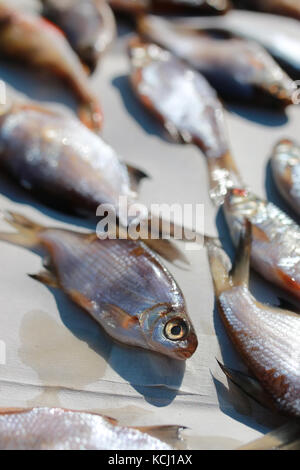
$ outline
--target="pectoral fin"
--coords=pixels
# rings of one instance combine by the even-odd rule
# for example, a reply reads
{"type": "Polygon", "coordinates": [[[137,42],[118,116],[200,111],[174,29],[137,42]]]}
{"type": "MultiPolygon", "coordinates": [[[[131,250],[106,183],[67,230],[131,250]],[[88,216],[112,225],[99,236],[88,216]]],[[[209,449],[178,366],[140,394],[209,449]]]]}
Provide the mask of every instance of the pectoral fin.
{"type": "Polygon", "coordinates": [[[275,409],[269,397],[260,384],[255,378],[248,375],[244,373],[227,367],[217,361],[220,367],[227,377],[239,388],[246,394],[257,402],[261,405],[269,409],[275,409]]]}

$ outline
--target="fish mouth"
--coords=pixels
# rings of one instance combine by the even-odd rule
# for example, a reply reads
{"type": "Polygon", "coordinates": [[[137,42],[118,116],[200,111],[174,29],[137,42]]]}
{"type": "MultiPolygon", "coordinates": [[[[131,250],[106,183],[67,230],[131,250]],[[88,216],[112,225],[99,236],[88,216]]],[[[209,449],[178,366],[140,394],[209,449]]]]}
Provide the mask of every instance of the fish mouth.
{"type": "Polygon", "coordinates": [[[190,358],[194,353],[196,350],[198,345],[198,341],[197,337],[195,333],[192,333],[189,337],[189,342],[188,346],[184,349],[177,348],[179,349],[175,350],[176,357],[181,360],[185,360],[190,358]]]}

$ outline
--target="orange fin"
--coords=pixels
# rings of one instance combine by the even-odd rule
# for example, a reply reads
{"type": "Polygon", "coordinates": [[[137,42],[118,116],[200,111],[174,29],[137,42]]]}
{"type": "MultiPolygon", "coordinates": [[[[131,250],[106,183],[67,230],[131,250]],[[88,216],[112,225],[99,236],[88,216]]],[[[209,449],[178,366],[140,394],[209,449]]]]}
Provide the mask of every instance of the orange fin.
{"type": "Polygon", "coordinates": [[[11,232],[0,232],[0,240],[6,241],[13,244],[28,247],[33,247],[38,245],[40,241],[39,238],[39,232],[43,231],[44,227],[41,226],[22,215],[9,211],[5,211],[0,213],[3,219],[4,220],[17,230],[17,233],[11,232]]]}
{"type": "Polygon", "coordinates": [[[84,294],[76,290],[70,290],[67,292],[68,294],[74,302],[85,310],[89,312],[93,309],[93,304],[92,300],[88,299],[84,294]]]}
{"type": "Polygon", "coordinates": [[[270,240],[265,232],[258,227],[254,225],[252,227],[252,235],[253,239],[263,242],[265,242],[269,243],[270,241],[270,240]]]}
{"type": "Polygon", "coordinates": [[[112,317],[114,317],[123,328],[128,329],[129,329],[138,323],[139,323],[139,321],[137,317],[131,315],[125,311],[120,307],[116,305],[110,304],[106,304],[106,311],[110,313],[112,317]]]}

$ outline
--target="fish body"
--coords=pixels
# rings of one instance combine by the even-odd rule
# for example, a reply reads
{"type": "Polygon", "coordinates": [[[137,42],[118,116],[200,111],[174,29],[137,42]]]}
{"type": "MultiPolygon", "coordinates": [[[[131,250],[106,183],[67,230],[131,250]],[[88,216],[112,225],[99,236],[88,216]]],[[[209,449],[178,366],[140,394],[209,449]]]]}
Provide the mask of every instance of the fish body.
{"type": "Polygon", "coordinates": [[[26,63],[33,67],[52,72],[63,78],[69,83],[78,99],[80,106],[78,111],[81,119],[86,125],[94,130],[99,130],[102,123],[102,115],[99,104],[99,101],[91,89],[86,73],[75,53],[62,33],[55,27],[47,21],[35,15],[29,14],[11,8],[4,2],[0,2],[0,50],[3,55],[9,58],[18,60],[26,63]]]}
{"type": "Polygon", "coordinates": [[[110,0],[110,4],[116,11],[134,14],[138,14],[151,11],[157,13],[182,13],[186,12],[198,14],[224,14],[231,8],[231,4],[230,0],[161,0],[110,0]]]}
{"type": "Polygon", "coordinates": [[[226,39],[238,37],[258,42],[262,46],[278,61],[293,79],[298,80],[300,72],[300,58],[298,52],[300,48],[300,34],[298,21],[288,18],[283,19],[278,16],[264,13],[234,10],[225,15],[220,17],[215,16],[211,17],[196,18],[186,17],[176,18],[175,26],[178,28],[192,32],[211,31],[226,39]]]}
{"type": "Polygon", "coordinates": [[[93,70],[96,66],[99,58],[112,42],[115,36],[116,28],[114,17],[112,12],[105,0],[86,0],[83,2],[79,0],[43,0],[44,9],[43,12],[46,17],[58,26],[64,32],[72,47],[83,61],[93,70]]]}
{"type": "Polygon", "coordinates": [[[237,245],[246,219],[250,221],[252,225],[252,238],[251,263],[255,270],[259,272],[262,276],[271,282],[290,292],[300,300],[300,229],[298,225],[282,211],[274,205],[258,197],[248,190],[235,188],[228,191],[223,207],[233,241],[237,245]]]}
{"type": "Polygon", "coordinates": [[[300,147],[296,144],[288,139],[284,139],[279,142],[274,149],[271,159],[271,165],[274,179],[278,189],[283,197],[299,216],[300,214],[300,147]]]}
{"type": "Polygon", "coordinates": [[[51,205],[63,207],[74,212],[95,216],[97,207],[102,204],[110,204],[115,208],[118,215],[119,201],[120,196],[126,197],[130,206],[135,199],[136,194],[131,188],[129,173],[125,164],[120,161],[115,151],[97,135],[89,130],[74,116],[66,111],[46,105],[42,105],[14,92],[7,87],[7,104],[2,106],[0,117],[0,167],[10,175],[20,184],[51,205]]]}
{"type": "Polygon", "coordinates": [[[201,148],[207,157],[208,164],[210,169],[210,179],[211,191],[220,197],[226,188],[229,172],[235,182],[239,179],[237,170],[231,159],[226,136],[226,129],[223,108],[215,92],[203,76],[191,68],[167,51],[154,44],[144,42],[136,38],[129,45],[132,69],[130,77],[133,89],[143,104],[160,120],[174,139],[180,138],[186,142],[193,142],[201,148]]]}
{"type": "Polygon", "coordinates": [[[144,15],[139,21],[139,32],[148,39],[169,50],[206,76],[211,85],[226,99],[236,101],[244,101],[248,103],[256,103],[277,106],[285,106],[292,103],[292,95],[295,90],[295,85],[293,81],[275,61],[269,53],[257,43],[240,38],[229,38],[217,37],[210,33],[200,32],[178,28],[170,21],[151,15],[144,15]]]}
{"type": "Polygon", "coordinates": [[[136,346],[164,354],[177,359],[186,359],[193,354],[197,346],[197,338],[186,310],[186,305],[181,291],[171,274],[161,263],[155,254],[141,241],[106,238],[100,240],[96,234],[85,234],[59,229],[44,228],[17,214],[8,214],[5,219],[18,230],[19,234],[0,234],[0,239],[30,247],[41,246],[50,257],[47,270],[31,277],[50,285],[59,287],[75,302],[91,315],[113,339],[127,345],[136,346]]]}
{"type": "Polygon", "coordinates": [[[289,16],[300,20],[300,5],[298,0],[233,0],[238,6],[242,6],[248,8],[270,13],[281,15],[289,16]]]}
{"type": "Polygon", "coordinates": [[[142,429],[119,425],[116,420],[94,413],[67,410],[56,408],[35,408],[10,411],[0,410],[0,450],[171,450],[175,448],[150,434],[157,432],[162,434],[177,433],[181,429],[177,426],[155,426],[142,429]]]}
{"type": "Polygon", "coordinates": [[[208,251],[219,311],[227,332],[238,352],[248,367],[254,379],[234,371],[231,376],[236,383],[243,384],[244,390],[257,399],[257,390],[261,387],[260,396],[265,392],[265,399],[269,402],[270,406],[285,414],[300,418],[300,316],[296,313],[262,304],[255,299],[248,289],[249,263],[251,241],[250,236],[247,241],[241,244],[237,256],[237,261],[230,274],[228,270],[228,260],[224,259],[224,253],[220,248],[213,245],[208,246],[208,251]]]}

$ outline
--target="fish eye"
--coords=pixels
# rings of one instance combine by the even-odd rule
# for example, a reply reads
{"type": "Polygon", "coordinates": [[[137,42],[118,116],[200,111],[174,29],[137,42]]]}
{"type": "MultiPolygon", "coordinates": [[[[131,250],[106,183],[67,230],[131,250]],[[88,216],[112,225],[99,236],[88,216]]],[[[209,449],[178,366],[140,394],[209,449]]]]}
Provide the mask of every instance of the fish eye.
{"type": "Polygon", "coordinates": [[[189,330],[188,324],[183,320],[180,318],[172,318],[174,319],[170,320],[166,323],[164,331],[165,335],[169,340],[174,341],[180,340],[184,339],[187,335],[189,330]]]}

